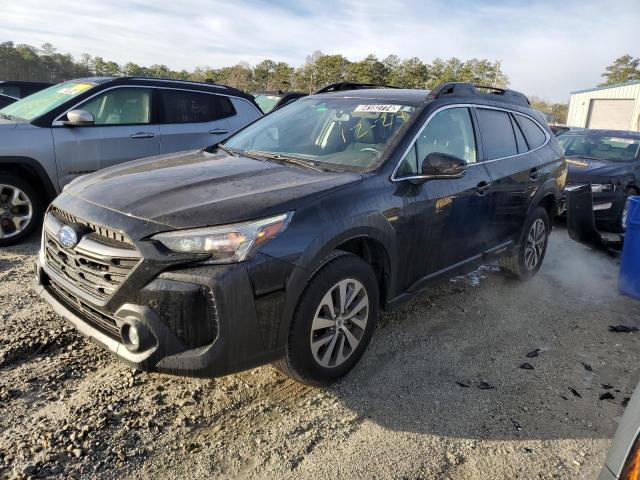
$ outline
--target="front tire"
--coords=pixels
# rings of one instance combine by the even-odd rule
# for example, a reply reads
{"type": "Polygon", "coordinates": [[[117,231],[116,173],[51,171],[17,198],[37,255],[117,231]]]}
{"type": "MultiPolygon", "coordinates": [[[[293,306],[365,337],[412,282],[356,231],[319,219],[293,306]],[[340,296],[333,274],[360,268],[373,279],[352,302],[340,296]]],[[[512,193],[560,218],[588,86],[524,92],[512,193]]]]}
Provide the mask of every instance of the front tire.
{"type": "Polygon", "coordinates": [[[539,270],[545,257],[548,242],[548,238],[551,230],[551,223],[547,211],[542,207],[537,207],[530,216],[525,225],[519,244],[511,254],[500,259],[499,264],[502,271],[508,275],[519,280],[527,280],[534,276],[539,270]]]}
{"type": "Polygon", "coordinates": [[[41,222],[43,216],[44,208],[41,198],[32,186],[20,178],[9,174],[0,174],[0,247],[16,244],[28,237],[41,222]]]}
{"type": "Polygon", "coordinates": [[[379,312],[379,291],[376,276],[368,264],[355,255],[345,253],[337,255],[327,262],[312,278],[301,296],[291,324],[284,358],[275,364],[284,373],[299,382],[315,386],[328,384],[347,374],[356,364],[362,356],[371,338],[379,312]]]}

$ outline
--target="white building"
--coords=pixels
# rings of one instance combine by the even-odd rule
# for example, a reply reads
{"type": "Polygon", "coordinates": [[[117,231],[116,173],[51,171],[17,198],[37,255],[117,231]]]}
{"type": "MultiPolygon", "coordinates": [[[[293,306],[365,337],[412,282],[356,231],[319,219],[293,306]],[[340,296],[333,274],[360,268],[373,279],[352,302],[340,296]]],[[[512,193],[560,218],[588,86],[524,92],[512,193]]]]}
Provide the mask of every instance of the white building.
{"type": "Polygon", "coordinates": [[[567,121],[567,126],[583,128],[606,129],[640,131],[640,81],[630,81],[623,84],[614,85],[571,92],[567,121]]]}

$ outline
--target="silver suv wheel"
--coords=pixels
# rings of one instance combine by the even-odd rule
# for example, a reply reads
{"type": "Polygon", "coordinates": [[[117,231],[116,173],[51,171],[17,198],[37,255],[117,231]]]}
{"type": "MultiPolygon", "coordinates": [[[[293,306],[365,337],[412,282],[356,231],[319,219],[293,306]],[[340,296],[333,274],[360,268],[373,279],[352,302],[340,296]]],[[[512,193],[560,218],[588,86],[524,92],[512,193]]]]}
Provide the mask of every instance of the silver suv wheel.
{"type": "Polygon", "coordinates": [[[369,316],[370,302],[366,289],[360,281],[352,278],[348,278],[338,282],[327,291],[317,308],[312,324],[310,338],[312,354],[316,362],[323,367],[330,368],[342,365],[356,349],[364,334],[369,316]]]}
{"type": "Polygon", "coordinates": [[[533,223],[527,236],[524,259],[526,268],[530,271],[534,270],[537,267],[543,256],[546,238],[546,228],[544,220],[538,217],[533,223]]]}
{"type": "Polygon", "coordinates": [[[25,192],[15,186],[6,184],[0,184],[0,239],[5,238],[9,238],[19,234],[29,225],[33,215],[33,206],[32,201],[25,192]]]}

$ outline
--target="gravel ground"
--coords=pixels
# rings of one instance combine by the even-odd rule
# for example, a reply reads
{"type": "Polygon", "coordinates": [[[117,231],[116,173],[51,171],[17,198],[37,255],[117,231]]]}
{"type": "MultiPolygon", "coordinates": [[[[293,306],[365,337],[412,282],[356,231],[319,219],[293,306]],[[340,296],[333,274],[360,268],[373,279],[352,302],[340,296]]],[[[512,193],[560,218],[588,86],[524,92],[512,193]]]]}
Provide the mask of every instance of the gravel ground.
{"type": "Polygon", "coordinates": [[[331,389],[314,389],[292,382],[270,366],[219,379],[195,380],[135,372],[78,335],[37,298],[30,286],[38,239],[0,251],[0,478],[260,478],[413,478],[480,479],[595,478],[632,390],[640,378],[638,333],[609,333],[608,325],[623,324],[640,326],[640,302],[618,295],[616,288],[617,259],[571,242],[562,228],[552,235],[547,259],[539,275],[525,285],[505,279],[493,266],[451,281],[382,316],[368,352],[353,373],[331,389]],[[615,396],[611,401],[598,399],[607,390],[615,396]]]}

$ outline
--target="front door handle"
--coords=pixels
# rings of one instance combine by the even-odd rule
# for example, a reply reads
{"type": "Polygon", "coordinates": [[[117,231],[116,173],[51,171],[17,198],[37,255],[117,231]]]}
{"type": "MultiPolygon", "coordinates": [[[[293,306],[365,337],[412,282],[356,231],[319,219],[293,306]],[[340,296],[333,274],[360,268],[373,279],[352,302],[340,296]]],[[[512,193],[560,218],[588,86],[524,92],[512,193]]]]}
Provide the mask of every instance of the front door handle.
{"type": "Polygon", "coordinates": [[[228,134],[228,130],[224,129],[214,129],[209,131],[209,134],[216,135],[223,135],[228,134]]]}
{"type": "Polygon", "coordinates": [[[484,196],[487,192],[491,184],[488,182],[482,181],[474,189],[476,194],[480,196],[484,196]]]}
{"type": "Polygon", "coordinates": [[[136,139],[141,139],[154,138],[156,134],[149,132],[138,132],[129,136],[131,137],[129,138],[136,139]]]}

